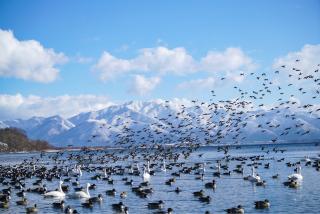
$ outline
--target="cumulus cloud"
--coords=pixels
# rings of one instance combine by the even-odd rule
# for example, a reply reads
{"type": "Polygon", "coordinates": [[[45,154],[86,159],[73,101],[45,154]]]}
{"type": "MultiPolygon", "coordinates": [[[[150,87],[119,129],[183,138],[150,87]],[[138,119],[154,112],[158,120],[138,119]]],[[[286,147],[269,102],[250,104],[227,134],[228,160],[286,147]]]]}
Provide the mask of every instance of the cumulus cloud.
{"type": "Polygon", "coordinates": [[[20,118],[28,118],[34,116],[42,116],[46,117],[48,116],[59,115],[67,118],[82,112],[97,110],[110,106],[112,104],[107,97],[103,96],[89,95],[82,95],[74,96],[66,95],[54,97],[41,97],[33,95],[25,96],[20,94],[12,95],[4,94],[0,94],[0,120],[20,118]]]}
{"type": "Polygon", "coordinates": [[[133,93],[141,96],[149,93],[153,90],[154,90],[156,86],[160,83],[161,79],[158,77],[153,77],[147,78],[141,75],[136,75],[134,78],[134,79],[130,88],[130,93],[133,93]]]}
{"type": "Polygon", "coordinates": [[[211,89],[216,86],[217,81],[216,80],[216,79],[212,77],[207,77],[209,78],[198,79],[187,81],[179,84],[178,87],[180,89],[192,89],[190,90],[198,89],[202,89],[206,90],[207,89],[211,89]]]}
{"type": "Polygon", "coordinates": [[[314,71],[319,68],[318,64],[320,64],[320,44],[314,45],[305,44],[300,51],[294,52],[290,52],[285,56],[280,57],[276,59],[275,60],[273,66],[274,69],[278,69],[283,70],[292,74],[296,73],[295,69],[296,69],[300,70],[303,74],[307,75],[314,74],[314,71]],[[285,68],[281,67],[285,64],[285,68]]]}
{"type": "Polygon", "coordinates": [[[57,53],[52,49],[47,49],[43,47],[40,43],[34,40],[20,41],[16,39],[11,31],[1,30],[0,28],[0,76],[14,77],[26,80],[31,80],[44,83],[52,82],[57,78],[59,71],[55,66],[67,62],[67,57],[62,53],[57,53]]]}
{"type": "Polygon", "coordinates": [[[210,72],[220,72],[218,71],[227,72],[236,71],[240,70],[244,70],[245,71],[254,69],[256,66],[253,62],[251,58],[244,53],[240,48],[227,48],[226,50],[222,52],[212,51],[208,52],[208,53],[205,57],[201,59],[201,65],[203,70],[210,72]]]}
{"type": "Polygon", "coordinates": [[[252,59],[248,56],[239,48],[228,48],[222,52],[215,52],[211,51],[205,56],[199,60],[197,60],[187,52],[185,48],[181,47],[170,49],[169,48],[160,46],[160,47],[141,49],[136,57],[128,59],[117,58],[108,52],[104,52],[93,69],[100,73],[100,78],[105,81],[112,79],[120,75],[131,72],[154,72],[160,75],[171,74],[178,75],[182,75],[197,72],[224,72],[245,71],[254,69],[256,65],[254,64],[252,59]]]}

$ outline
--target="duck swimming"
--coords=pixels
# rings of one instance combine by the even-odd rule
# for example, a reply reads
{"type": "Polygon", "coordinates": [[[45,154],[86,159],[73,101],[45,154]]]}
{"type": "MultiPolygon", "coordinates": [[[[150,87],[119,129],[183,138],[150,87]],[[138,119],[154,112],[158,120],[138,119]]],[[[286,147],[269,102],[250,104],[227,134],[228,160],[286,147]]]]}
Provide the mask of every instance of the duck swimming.
{"type": "Polygon", "coordinates": [[[268,199],[263,200],[265,201],[256,201],[254,202],[256,210],[257,209],[265,209],[270,207],[270,203],[268,199]]]}

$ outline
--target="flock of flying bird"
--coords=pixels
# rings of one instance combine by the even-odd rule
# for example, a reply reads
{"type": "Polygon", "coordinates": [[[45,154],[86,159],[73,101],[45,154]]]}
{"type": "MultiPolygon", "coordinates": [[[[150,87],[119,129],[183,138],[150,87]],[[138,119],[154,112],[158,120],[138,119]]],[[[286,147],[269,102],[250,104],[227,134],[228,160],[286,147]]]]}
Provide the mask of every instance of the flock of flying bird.
{"type": "MultiPolygon", "coordinates": [[[[301,105],[297,102],[289,100],[285,102],[286,91],[283,87],[275,86],[265,72],[260,75],[251,74],[262,88],[249,92],[234,86],[239,95],[236,99],[209,103],[193,101],[195,110],[206,106],[207,111],[203,111],[199,118],[192,118],[195,116],[185,111],[185,105],[180,112],[170,113],[166,117],[156,118],[162,123],[155,123],[141,130],[131,129],[129,125],[125,124],[121,134],[118,134],[116,143],[127,148],[118,150],[105,150],[72,152],[64,151],[51,154],[41,153],[40,158],[27,159],[18,164],[12,165],[8,164],[0,165],[0,186],[6,186],[0,192],[0,209],[10,209],[12,193],[18,198],[14,203],[19,206],[24,206],[26,213],[32,213],[41,212],[37,205],[29,206],[27,195],[32,194],[39,194],[45,198],[51,197],[59,199],[52,203],[52,209],[65,213],[78,213],[80,209],[67,205],[69,198],[85,200],[81,203],[83,209],[93,209],[96,205],[107,200],[104,195],[108,197],[119,196],[119,203],[109,204],[114,212],[128,214],[131,208],[125,205],[127,196],[146,199],[156,191],[152,186],[152,177],[164,172],[171,177],[163,181],[163,185],[170,187],[177,196],[187,187],[176,185],[180,178],[187,175],[192,175],[196,181],[204,187],[198,191],[192,192],[190,196],[209,206],[212,202],[212,198],[204,189],[214,190],[218,188],[216,180],[236,174],[243,175],[243,179],[257,186],[267,186],[266,181],[255,171],[261,167],[265,169],[270,169],[270,162],[262,155],[233,157],[228,154],[229,146],[218,147],[218,151],[223,152],[225,157],[212,161],[190,163],[186,161],[201,146],[199,134],[203,135],[205,144],[219,143],[229,136],[236,143],[244,141],[246,137],[242,135],[242,129],[247,126],[247,121],[251,118],[265,117],[265,113],[254,110],[254,102],[260,103],[266,97],[279,95],[278,104],[267,110],[279,113],[282,108],[303,108],[312,115],[319,111],[316,106],[311,104],[301,105]],[[112,188],[104,189],[104,193],[93,196],[89,193],[97,189],[96,181],[103,181],[112,188]],[[84,173],[91,176],[91,181],[83,188],[80,183],[84,173]],[[112,187],[116,183],[121,183],[127,191],[119,191],[112,187]],[[58,188],[50,191],[46,188],[48,183],[58,183],[58,188]],[[193,120],[200,122],[206,121],[202,127],[197,127],[192,124],[193,120]],[[252,169],[250,174],[244,175],[245,169],[252,169]],[[156,142],[153,138],[154,134],[160,136],[156,142]],[[114,176],[120,176],[122,180],[114,180],[114,176]],[[174,146],[167,146],[166,143],[176,143],[174,146]],[[178,123],[173,123],[174,119],[180,119],[178,123]],[[176,136],[175,141],[172,142],[172,136],[176,136]]],[[[296,66],[292,68],[289,78],[295,81],[305,81],[314,92],[308,92],[303,88],[297,88],[302,97],[311,94],[311,99],[319,99],[319,91],[320,79],[316,77],[320,65],[314,70],[313,74],[304,74],[299,68],[300,60],[296,60],[296,66]]],[[[295,131],[297,136],[310,134],[310,130],[298,131],[294,130],[305,125],[297,120],[294,114],[284,115],[293,120],[293,126],[283,128],[281,124],[259,124],[257,128],[264,132],[263,126],[267,126],[274,129],[283,129],[282,136],[295,131]]],[[[283,184],[291,188],[297,188],[301,185],[303,178],[301,171],[302,161],[285,163],[289,167],[294,167],[295,173],[287,177],[283,184]]],[[[174,214],[174,208],[166,206],[166,199],[160,197],[158,201],[145,202],[144,207],[157,214],[174,214]]],[[[269,209],[271,203],[267,198],[253,203],[254,209],[269,209]]],[[[305,166],[314,168],[320,172],[320,160],[305,158],[305,166]]],[[[245,207],[241,205],[229,208],[225,208],[224,212],[241,214],[245,212],[245,207]]],[[[274,149],[265,153],[282,153],[286,151],[274,149]]],[[[274,76],[286,72],[281,70],[274,71],[274,76]]],[[[93,135],[89,141],[95,140],[99,135],[93,135]]],[[[275,174],[271,178],[278,179],[280,174],[275,174]]],[[[269,140],[276,143],[279,138],[273,138],[269,140]]],[[[280,163],[284,162],[284,158],[276,160],[280,163]]],[[[289,69],[284,64],[281,69],[289,69]]],[[[294,83],[289,83],[287,87],[292,87],[294,83]]],[[[198,154],[199,161],[203,154],[198,154]]],[[[211,91],[213,98],[216,92],[211,91]]],[[[262,103],[258,107],[266,107],[262,103]]],[[[292,98],[296,96],[288,94],[292,98]]],[[[206,214],[212,213],[208,210],[206,214]]]]}
{"type": "MultiPolygon", "coordinates": [[[[274,136],[268,140],[275,143],[290,134],[296,134],[295,139],[299,139],[299,136],[305,136],[312,132],[306,124],[298,118],[294,111],[299,109],[320,120],[320,107],[317,102],[320,97],[320,81],[319,72],[320,64],[317,65],[312,72],[308,71],[303,72],[299,67],[301,61],[297,59],[294,67],[283,65],[268,77],[266,73],[257,74],[253,73],[246,74],[242,73],[239,75],[251,77],[251,81],[255,81],[258,88],[254,90],[246,90],[242,89],[238,86],[233,87],[239,95],[235,98],[228,100],[224,100],[214,101],[216,96],[215,91],[211,91],[212,98],[211,103],[201,102],[197,100],[192,100],[193,106],[185,106],[182,103],[178,111],[170,111],[170,101],[166,101],[166,106],[169,112],[166,116],[158,116],[154,117],[155,122],[138,126],[137,121],[124,121],[118,123],[122,125],[120,133],[109,139],[112,139],[112,144],[118,144],[124,147],[134,147],[138,144],[146,147],[158,144],[168,144],[175,143],[175,145],[188,143],[195,144],[216,144],[224,141],[231,141],[235,143],[240,143],[246,140],[247,137],[243,131],[248,125],[248,121],[263,118],[272,113],[293,121],[289,126],[271,121],[269,121],[252,128],[260,129],[261,133],[268,133],[268,129],[277,131],[282,130],[279,136],[274,136]],[[275,83],[275,79],[286,79],[288,85],[284,86],[275,83]],[[296,98],[302,98],[302,100],[313,100],[314,104],[301,104],[296,98]],[[264,104],[265,99],[270,99],[277,102],[270,105],[264,104]],[[186,111],[191,107],[194,111],[186,111]]],[[[103,132],[92,135],[87,144],[90,146],[90,142],[97,141],[103,132]]],[[[103,130],[112,128],[107,124],[103,124],[99,127],[103,130]]],[[[227,80],[223,77],[221,81],[227,80]]]]}

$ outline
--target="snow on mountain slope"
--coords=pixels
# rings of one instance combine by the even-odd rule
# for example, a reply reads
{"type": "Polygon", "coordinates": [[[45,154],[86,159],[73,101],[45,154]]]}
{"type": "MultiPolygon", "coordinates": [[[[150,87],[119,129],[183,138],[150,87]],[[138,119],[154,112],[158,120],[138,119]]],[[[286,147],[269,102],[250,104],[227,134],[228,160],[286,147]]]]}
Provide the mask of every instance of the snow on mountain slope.
{"type": "Polygon", "coordinates": [[[113,105],[101,110],[82,113],[68,119],[57,116],[45,118],[39,117],[35,117],[25,120],[20,119],[8,121],[0,121],[0,128],[11,127],[16,127],[25,130],[30,138],[47,140],[55,146],[64,147],[69,145],[76,146],[113,146],[117,143],[134,143],[139,144],[156,142],[159,143],[173,143],[177,141],[188,141],[205,142],[209,140],[215,140],[231,142],[238,141],[268,141],[275,138],[284,140],[309,139],[320,139],[320,115],[319,111],[310,111],[302,109],[294,109],[280,108],[272,111],[259,109],[260,110],[245,111],[239,108],[234,108],[229,106],[221,107],[193,101],[183,100],[177,100],[170,101],[157,100],[148,102],[134,101],[118,105],[113,105]]]}

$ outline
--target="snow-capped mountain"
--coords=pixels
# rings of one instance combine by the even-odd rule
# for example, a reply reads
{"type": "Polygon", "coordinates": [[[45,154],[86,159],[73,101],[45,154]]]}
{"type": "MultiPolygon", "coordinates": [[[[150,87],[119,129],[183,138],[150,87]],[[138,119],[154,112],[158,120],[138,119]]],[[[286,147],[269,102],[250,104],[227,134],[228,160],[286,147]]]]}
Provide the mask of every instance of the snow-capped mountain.
{"type": "Polygon", "coordinates": [[[53,146],[64,147],[69,145],[76,146],[113,146],[117,144],[133,143],[137,144],[150,143],[171,143],[187,141],[192,141],[201,143],[210,142],[245,142],[279,140],[309,140],[320,139],[320,110],[307,108],[278,108],[265,110],[259,109],[251,110],[237,106],[237,103],[223,105],[202,103],[197,101],[179,100],[167,101],[157,100],[148,102],[130,102],[119,105],[110,106],[102,110],[82,113],[70,118],[63,118],[59,116],[54,116],[46,118],[40,117],[35,117],[25,120],[20,119],[4,121],[0,121],[0,128],[16,127],[24,130],[30,138],[48,140],[53,146]]]}

